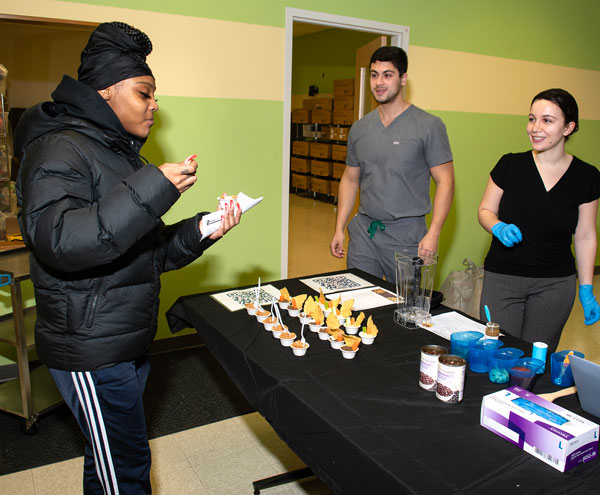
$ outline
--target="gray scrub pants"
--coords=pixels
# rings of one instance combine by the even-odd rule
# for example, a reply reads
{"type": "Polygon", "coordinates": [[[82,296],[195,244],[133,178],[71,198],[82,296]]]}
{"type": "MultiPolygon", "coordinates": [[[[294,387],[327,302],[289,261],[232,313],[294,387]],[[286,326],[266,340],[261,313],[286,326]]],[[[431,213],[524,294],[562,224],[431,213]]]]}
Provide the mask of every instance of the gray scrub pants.
{"type": "Polygon", "coordinates": [[[573,307],[576,291],[576,275],[556,278],[533,278],[508,275],[485,271],[481,297],[480,318],[486,319],[483,306],[487,304],[493,321],[498,323],[502,332],[507,333],[531,343],[539,341],[548,343],[548,355],[556,350],[564,326],[573,307]]]}
{"type": "Polygon", "coordinates": [[[386,280],[395,283],[396,277],[395,253],[404,250],[412,251],[416,255],[419,243],[427,232],[425,216],[404,218],[391,222],[383,222],[385,230],[378,229],[371,239],[368,230],[374,219],[359,213],[348,223],[349,243],[347,261],[347,268],[357,268],[381,278],[385,275],[386,280]]]}

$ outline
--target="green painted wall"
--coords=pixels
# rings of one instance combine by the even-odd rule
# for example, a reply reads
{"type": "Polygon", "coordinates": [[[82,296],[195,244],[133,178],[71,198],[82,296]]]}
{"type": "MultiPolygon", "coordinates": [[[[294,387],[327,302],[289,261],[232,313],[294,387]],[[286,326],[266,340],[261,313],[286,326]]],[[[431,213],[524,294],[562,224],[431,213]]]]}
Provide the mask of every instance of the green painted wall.
{"type": "MultiPolygon", "coordinates": [[[[161,305],[165,311],[181,295],[228,288],[255,283],[259,275],[264,280],[279,279],[281,215],[281,170],[283,139],[282,130],[283,102],[165,97],[158,96],[160,107],[152,137],[141,153],[152,162],[160,164],[169,159],[192,153],[198,153],[198,181],[174,206],[164,218],[166,223],[173,223],[197,211],[211,211],[215,209],[217,196],[224,192],[235,194],[241,191],[253,197],[264,196],[264,201],[247,213],[238,227],[212,247],[199,259],[187,269],[163,274],[162,279],[161,305]]],[[[168,336],[165,319],[161,317],[160,337],[168,336]]]]}
{"type": "Polygon", "coordinates": [[[267,0],[225,0],[220,2],[185,0],[173,0],[166,2],[159,0],[67,0],[76,3],[111,6],[265,25],[284,27],[286,7],[334,14],[410,26],[410,44],[440,48],[596,70],[600,70],[600,60],[596,48],[598,44],[597,23],[600,13],[600,3],[595,0],[582,0],[566,3],[561,0],[427,0],[381,0],[375,4],[361,0],[267,0]]]}
{"type": "Polygon", "coordinates": [[[319,89],[319,94],[331,94],[333,90],[333,81],[337,79],[349,79],[355,77],[355,50],[371,41],[377,36],[371,33],[336,29],[331,29],[317,33],[299,37],[293,40],[292,95],[308,95],[309,86],[316,85],[319,89]]]}

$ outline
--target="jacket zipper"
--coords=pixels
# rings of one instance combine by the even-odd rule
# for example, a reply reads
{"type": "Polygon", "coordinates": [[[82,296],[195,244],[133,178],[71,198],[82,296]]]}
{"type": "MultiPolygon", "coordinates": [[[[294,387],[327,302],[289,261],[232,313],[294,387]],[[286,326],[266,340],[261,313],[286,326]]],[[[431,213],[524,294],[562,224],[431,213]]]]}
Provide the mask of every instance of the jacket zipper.
{"type": "Polygon", "coordinates": [[[93,294],[92,301],[89,308],[88,315],[86,323],[87,328],[91,327],[94,320],[98,299],[98,298],[101,293],[102,285],[103,287],[104,278],[94,281],[93,294]]]}

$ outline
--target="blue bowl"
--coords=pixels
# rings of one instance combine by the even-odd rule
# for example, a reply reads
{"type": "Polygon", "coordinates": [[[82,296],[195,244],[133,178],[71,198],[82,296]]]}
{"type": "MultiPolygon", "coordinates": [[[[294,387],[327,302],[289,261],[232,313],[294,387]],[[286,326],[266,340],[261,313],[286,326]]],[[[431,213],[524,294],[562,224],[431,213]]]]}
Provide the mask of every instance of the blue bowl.
{"type": "Polygon", "coordinates": [[[476,341],[472,341],[469,345],[469,367],[472,372],[483,373],[488,372],[488,358],[490,353],[503,346],[504,342],[494,339],[481,339],[476,341]]]}
{"type": "Polygon", "coordinates": [[[489,380],[495,383],[509,383],[509,372],[510,368],[514,367],[518,359],[521,358],[524,353],[522,350],[514,348],[500,348],[489,354],[488,363],[489,380]]]}
{"type": "Polygon", "coordinates": [[[472,331],[464,331],[462,332],[456,332],[451,335],[451,354],[456,355],[468,360],[469,348],[470,342],[477,341],[485,336],[482,332],[472,331]]]}

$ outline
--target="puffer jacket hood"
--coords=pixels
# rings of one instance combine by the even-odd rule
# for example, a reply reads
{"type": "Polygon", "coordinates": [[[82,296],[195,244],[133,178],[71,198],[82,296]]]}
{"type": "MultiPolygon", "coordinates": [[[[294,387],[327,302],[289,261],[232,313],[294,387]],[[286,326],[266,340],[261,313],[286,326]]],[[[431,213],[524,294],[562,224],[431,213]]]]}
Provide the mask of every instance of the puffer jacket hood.
{"type": "Polygon", "coordinates": [[[157,167],[142,162],[138,153],[142,143],[127,134],[116,115],[96,91],[66,76],[53,94],[54,102],[47,102],[29,109],[21,119],[16,131],[16,146],[22,159],[16,184],[19,222],[25,243],[30,250],[30,269],[37,305],[36,349],[41,360],[51,368],[74,371],[90,370],[136,359],[145,354],[156,332],[161,273],[182,267],[196,259],[214,240],[202,240],[198,225],[203,213],[166,227],[160,219],[180,196],[178,190],[157,167]]]}
{"type": "Polygon", "coordinates": [[[65,74],[62,80],[52,94],[53,101],[41,103],[30,108],[23,114],[15,131],[14,150],[15,156],[21,160],[24,150],[27,146],[40,137],[53,132],[69,129],[79,132],[109,146],[122,149],[127,146],[133,146],[139,152],[143,141],[128,135],[117,116],[112,109],[95,90],[65,74]]]}

